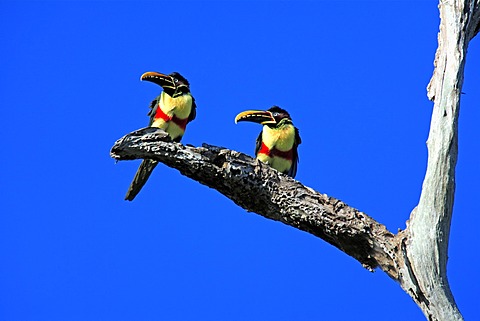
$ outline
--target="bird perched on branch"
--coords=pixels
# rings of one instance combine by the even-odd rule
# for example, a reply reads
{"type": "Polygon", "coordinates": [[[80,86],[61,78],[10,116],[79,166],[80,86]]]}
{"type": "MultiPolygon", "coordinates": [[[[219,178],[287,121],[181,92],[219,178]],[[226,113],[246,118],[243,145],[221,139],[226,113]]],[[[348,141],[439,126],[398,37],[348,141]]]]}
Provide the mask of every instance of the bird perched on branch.
{"type": "MultiPolygon", "coordinates": [[[[141,80],[149,81],[161,86],[163,90],[158,97],[151,102],[149,114],[150,118],[149,126],[160,128],[167,132],[173,141],[179,142],[184,134],[187,124],[196,118],[196,107],[195,100],[191,94],[189,84],[186,78],[176,72],[167,75],[156,72],[146,72],[141,76],[141,80]]],[[[159,162],[146,159],[142,162],[126,194],[125,200],[132,201],[144,185],[152,172],[159,162]]]]}
{"type": "Polygon", "coordinates": [[[257,159],[268,164],[275,169],[294,178],[297,172],[298,156],[297,148],[301,141],[299,134],[299,130],[293,125],[290,115],[287,111],[277,106],[274,106],[266,111],[249,110],[238,114],[235,119],[235,123],[243,121],[247,121],[259,123],[263,125],[263,129],[258,137],[256,141],[255,154],[257,159]]]}

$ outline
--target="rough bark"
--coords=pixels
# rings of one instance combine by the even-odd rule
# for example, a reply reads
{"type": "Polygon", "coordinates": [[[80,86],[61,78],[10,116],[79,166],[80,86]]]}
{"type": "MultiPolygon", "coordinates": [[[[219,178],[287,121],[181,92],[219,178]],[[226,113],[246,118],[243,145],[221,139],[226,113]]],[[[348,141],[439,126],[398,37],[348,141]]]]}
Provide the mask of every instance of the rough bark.
{"type": "Polygon", "coordinates": [[[438,37],[438,47],[435,58],[435,69],[428,87],[428,96],[434,103],[429,135],[427,142],[428,152],[428,162],[419,202],[416,208],[411,214],[405,233],[401,233],[404,262],[399,272],[401,287],[410,294],[429,320],[463,320],[450,289],[447,277],[448,244],[455,191],[455,169],[458,147],[458,119],[465,61],[469,41],[478,32],[479,20],[479,1],[465,1],[441,1],[439,6],[441,21],[438,37]]]}
{"type": "Polygon", "coordinates": [[[393,234],[381,224],[362,212],[345,204],[341,201],[315,191],[242,153],[205,144],[201,147],[186,146],[170,141],[166,133],[158,129],[146,128],[127,135],[117,141],[111,151],[111,156],[118,160],[126,160],[143,158],[156,160],[178,170],[184,175],[217,190],[246,210],[283,223],[312,234],[328,242],[359,261],[363,266],[372,271],[376,268],[383,270],[406,291],[423,311],[428,320],[442,321],[463,320],[449,287],[446,271],[448,244],[455,188],[455,168],[457,157],[457,137],[459,106],[465,60],[468,43],[480,30],[480,0],[452,0],[440,2],[441,23],[438,38],[439,45],[435,57],[435,70],[428,87],[428,96],[434,103],[428,142],[428,163],[419,203],[410,216],[406,230],[393,234]]]}
{"type": "Polygon", "coordinates": [[[180,171],[184,175],[217,190],[248,211],[257,213],[267,218],[278,221],[310,233],[323,239],[358,260],[363,266],[372,271],[379,266],[396,279],[394,263],[389,251],[393,235],[386,228],[365,214],[336,199],[320,193],[277,171],[249,156],[238,152],[205,144],[201,147],[193,147],[171,142],[162,130],[153,128],[145,128],[127,135],[116,142],[111,152],[112,157],[121,160],[144,158],[154,159],[180,171]]]}

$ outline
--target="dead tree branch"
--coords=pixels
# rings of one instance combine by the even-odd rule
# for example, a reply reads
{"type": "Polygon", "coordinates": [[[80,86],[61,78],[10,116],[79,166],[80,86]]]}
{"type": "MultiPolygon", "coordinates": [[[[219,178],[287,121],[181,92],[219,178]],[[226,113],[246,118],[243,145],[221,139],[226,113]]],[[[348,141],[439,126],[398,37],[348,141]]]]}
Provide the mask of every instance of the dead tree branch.
{"type": "Polygon", "coordinates": [[[403,255],[406,263],[399,272],[401,287],[410,294],[429,320],[463,320],[451,292],[447,277],[448,244],[455,192],[455,171],[458,149],[458,118],[466,55],[469,42],[477,32],[480,19],[479,0],[453,0],[449,1],[441,1],[439,6],[441,21],[438,37],[438,47],[435,57],[435,70],[428,86],[428,96],[434,103],[429,136],[427,141],[428,153],[428,162],[419,202],[416,208],[411,214],[404,237],[403,255]]]}
{"type": "Polygon", "coordinates": [[[457,159],[458,117],[466,54],[469,42],[480,30],[480,0],[441,0],[439,5],[441,22],[438,40],[439,45],[435,57],[435,69],[428,87],[428,97],[434,104],[428,140],[428,163],[419,203],[410,216],[406,229],[394,235],[381,224],[370,217],[338,200],[313,190],[242,153],[205,144],[201,147],[193,147],[171,142],[163,131],[152,128],[145,128],[127,135],[116,142],[111,151],[111,156],[118,160],[125,160],[145,158],[156,160],[178,170],[184,175],[217,190],[248,211],[257,213],[267,218],[281,222],[319,237],[359,261],[363,266],[372,271],[378,267],[399,283],[402,288],[410,295],[430,321],[463,320],[449,287],[446,271],[449,237],[455,189],[455,168],[457,159]]]}
{"type": "Polygon", "coordinates": [[[379,266],[393,278],[397,278],[396,270],[393,266],[393,247],[391,243],[393,236],[385,227],[363,213],[338,200],[304,186],[297,181],[242,153],[205,144],[201,147],[191,147],[171,142],[163,131],[155,128],[145,128],[127,135],[116,142],[111,152],[112,157],[119,160],[146,158],[154,159],[180,171],[184,175],[217,190],[248,211],[257,213],[267,218],[278,221],[310,233],[323,239],[356,259],[365,267],[372,270],[379,266]]]}

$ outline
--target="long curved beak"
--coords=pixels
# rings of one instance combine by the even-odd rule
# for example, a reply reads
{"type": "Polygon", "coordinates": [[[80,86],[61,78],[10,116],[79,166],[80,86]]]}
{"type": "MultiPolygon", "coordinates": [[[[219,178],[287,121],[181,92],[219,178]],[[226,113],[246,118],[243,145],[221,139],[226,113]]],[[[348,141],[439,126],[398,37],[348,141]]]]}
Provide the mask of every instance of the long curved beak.
{"type": "Polygon", "coordinates": [[[145,81],[149,81],[161,86],[162,88],[167,87],[171,88],[175,88],[175,85],[171,76],[156,72],[144,72],[146,73],[142,74],[140,80],[145,81]]]}
{"type": "Polygon", "coordinates": [[[235,118],[235,123],[237,123],[243,121],[248,121],[263,124],[261,125],[272,124],[276,124],[275,118],[273,116],[271,112],[267,111],[248,110],[250,111],[245,111],[238,114],[235,118]]]}

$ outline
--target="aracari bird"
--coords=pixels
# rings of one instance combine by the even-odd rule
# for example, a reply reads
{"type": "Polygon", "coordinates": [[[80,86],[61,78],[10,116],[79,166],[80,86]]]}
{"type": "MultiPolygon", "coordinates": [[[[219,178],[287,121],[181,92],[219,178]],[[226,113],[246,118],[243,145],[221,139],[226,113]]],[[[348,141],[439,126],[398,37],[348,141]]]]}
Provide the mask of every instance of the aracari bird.
{"type": "Polygon", "coordinates": [[[301,142],[299,131],[293,124],[291,117],[287,111],[277,106],[274,106],[265,111],[251,110],[242,112],[235,117],[235,122],[248,121],[262,124],[263,128],[256,141],[255,154],[258,160],[268,164],[275,169],[293,178],[295,177],[297,171],[298,157],[298,146],[301,142]]]}
{"type": "MultiPolygon", "coordinates": [[[[163,90],[150,104],[150,110],[148,114],[150,118],[149,126],[160,128],[167,132],[172,140],[176,142],[180,141],[185,132],[186,127],[189,122],[195,119],[196,113],[196,107],[195,100],[191,94],[189,82],[183,76],[176,72],[167,75],[156,72],[146,72],[141,76],[141,80],[149,81],[161,86],[163,90]]],[[[132,201],[140,191],[157,165],[157,161],[145,159],[142,162],[125,196],[125,200],[132,201]]]]}

